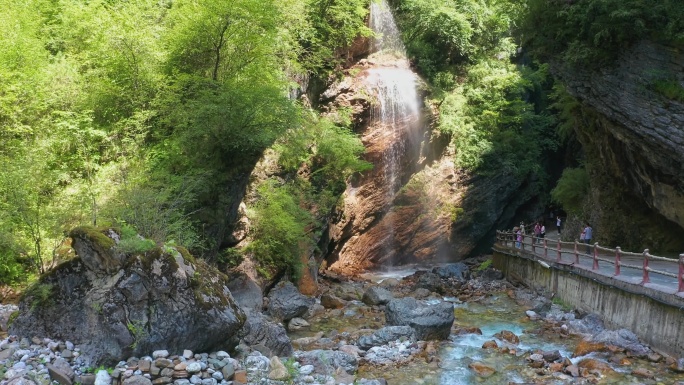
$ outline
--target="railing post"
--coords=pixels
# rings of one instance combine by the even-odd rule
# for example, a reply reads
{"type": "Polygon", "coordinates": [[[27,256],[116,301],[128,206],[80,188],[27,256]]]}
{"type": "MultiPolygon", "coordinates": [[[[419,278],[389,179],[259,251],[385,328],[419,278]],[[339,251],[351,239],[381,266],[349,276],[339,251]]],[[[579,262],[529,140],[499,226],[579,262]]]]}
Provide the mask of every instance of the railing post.
{"type": "Polygon", "coordinates": [[[643,258],[644,256],[643,263],[643,272],[642,285],[650,282],[649,275],[649,249],[645,249],[643,253],[643,258]]]}
{"type": "Polygon", "coordinates": [[[578,264],[579,264],[578,244],[577,240],[576,239],[574,242],[574,247],[575,263],[578,264]]]}
{"type": "Polygon", "coordinates": [[[621,254],[621,249],[618,245],[618,247],[616,247],[615,256],[615,276],[619,276],[620,274],[621,254]]]}
{"type": "Polygon", "coordinates": [[[592,270],[596,270],[599,269],[598,261],[597,256],[597,249],[598,243],[596,242],[593,246],[593,263],[592,270]]]}
{"type": "Polygon", "coordinates": [[[525,251],[525,240],[526,236],[527,235],[523,234],[521,236],[521,250],[525,251]]]}
{"type": "Polygon", "coordinates": [[[545,237],[543,241],[544,253],[544,257],[547,258],[548,258],[548,249],[547,240],[545,237]]]}
{"type": "Polygon", "coordinates": [[[560,237],[557,241],[557,261],[560,262],[561,260],[561,244],[560,237]]]}
{"type": "Polygon", "coordinates": [[[684,254],[680,254],[679,257],[679,268],[678,281],[679,283],[678,288],[678,292],[683,292],[684,290],[684,254]]]}
{"type": "Polygon", "coordinates": [[[537,254],[536,253],[535,243],[537,242],[537,239],[534,237],[532,237],[532,250],[533,254],[537,254]]]}

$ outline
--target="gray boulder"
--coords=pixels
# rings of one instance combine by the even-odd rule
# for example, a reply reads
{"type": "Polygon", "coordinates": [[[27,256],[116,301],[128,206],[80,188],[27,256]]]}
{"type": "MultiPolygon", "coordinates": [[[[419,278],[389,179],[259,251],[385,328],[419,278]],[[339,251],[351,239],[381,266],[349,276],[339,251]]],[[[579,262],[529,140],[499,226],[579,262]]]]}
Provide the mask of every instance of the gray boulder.
{"type": "Polygon", "coordinates": [[[286,321],[296,317],[302,317],[314,303],[314,299],[308,297],[301,294],[295,286],[291,282],[285,281],[281,281],[268,293],[268,313],[274,318],[280,321],[286,321]]]}
{"type": "Polygon", "coordinates": [[[228,283],[228,287],[233,297],[239,306],[244,310],[262,311],[263,305],[263,293],[261,288],[257,283],[244,273],[236,273],[231,275],[228,283]]]}
{"type": "Polygon", "coordinates": [[[404,338],[415,342],[415,333],[412,327],[408,326],[386,326],[367,336],[363,336],[358,339],[357,345],[362,349],[366,350],[376,346],[385,345],[392,341],[395,341],[404,338]]]}
{"type": "Polygon", "coordinates": [[[488,268],[480,273],[480,277],[482,281],[489,282],[503,279],[504,277],[503,273],[500,271],[496,269],[492,268],[488,268]]]}
{"type": "Polygon", "coordinates": [[[374,286],[372,286],[365,291],[362,298],[362,302],[369,306],[378,305],[382,305],[387,304],[390,300],[394,298],[393,294],[385,288],[374,286]]]}
{"type": "Polygon", "coordinates": [[[468,280],[469,272],[469,268],[465,263],[459,262],[433,268],[432,273],[436,274],[441,278],[445,279],[452,278],[462,282],[468,280]]]}
{"type": "Polygon", "coordinates": [[[358,369],[358,361],[354,355],[340,351],[330,350],[311,350],[309,351],[300,351],[296,352],[295,356],[298,362],[303,366],[308,365],[313,365],[315,373],[320,374],[330,375],[334,373],[340,368],[349,374],[354,374],[358,369]]]}
{"type": "Polygon", "coordinates": [[[410,297],[394,299],[389,302],[385,309],[386,324],[398,326],[411,326],[415,331],[417,340],[431,340],[435,339],[439,340],[448,338],[452,326],[454,321],[454,314],[453,303],[442,301],[436,304],[429,304],[424,301],[420,301],[410,297]]]}
{"type": "Polygon", "coordinates": [[[238,334],[245,344],[249,346],[263,345],[274,355],[281,357],[291,357],[294,351],[291,341],[286,332],[285,328],[280,324],[272,321],[262,314],[258,312],[248,311],[246,321],[243,327],[238,334]]]}
{"type": "Polygon", "coordinates": [[[625,329],[620,329],[618,330],[604,330],[591,338],[595,342],[599,342],[604,344],[617,346],[623,348],[633,355],[639,357],[646,357],[651,351],[648,346],[640,343],[638,338],[632,331],[625,329]]]}
{"type": "Polygon", "coordinates": [[[202,262],[196,261],[182,248],[156,248],[143,254],[129,255],[120,264],[114,246],[114,240],[108,236],[112,231],[83,227],[72,231],[73,246],[80,254],[75,258],[60,265],[41,278],[39,282],[26,292],[20,303],[20,313],[10,327],[10,333],[30,338],[36,336],[67,340],[80,345],[82,356],[90,366],[110,365],[131,356],[143,356],[152,351],[163,349],[179,353],[186,349],[197,351],[210,351],[224,347],[244,323],[245,316],[230,294],[225,276],[202,262]],[[83,253],[109,254],[95,256],[83,253]]]}
{"type": "Polygon", "coordinates": [[[417,280],[413,289],[422,288],[426,289],[432,292],[442,292],[443,288],[442,287],[443,283],[441,279],[437,274],[427,272],[420,275],[417,280]]]}

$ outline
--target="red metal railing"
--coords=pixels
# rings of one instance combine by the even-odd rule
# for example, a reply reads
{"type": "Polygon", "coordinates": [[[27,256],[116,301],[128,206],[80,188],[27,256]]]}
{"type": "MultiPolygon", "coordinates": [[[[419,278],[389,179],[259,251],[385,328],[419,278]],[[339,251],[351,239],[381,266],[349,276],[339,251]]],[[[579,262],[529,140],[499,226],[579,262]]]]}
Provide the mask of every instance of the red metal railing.
{"type": "MultiPolygon", "coordinates": [[[[623,268],[641,270],[641,280],[638,284],[643,285],[652,284],[652,274],[658,274],[666,277],[675,278],[677,283],[677,293],[684,293],[684,253],[679,255],[678,259],[667,258],[651,255],[648,248],[641,253],[625,252],[619,247],[613,249],[602,247],[597,243],[591,245],[586,243],[586,254],[580,251],[580,246],[577,241],[571,242],[564,242],[558,239],[555,246],[556,256],[555,261],[573,264],[580,268],[590,269],[594,271],[602,270],[598,262],[606,262],[614,265],[614,277],[620,277],[625,275],[623,268]],[[591,261],[591,267],[581,264],[581,258],[585,261],[591,261]],[[641,260],[641,265],[632,263],[641,260]],[[566,262],[562,261],[566,253],[566,262]],[[569,262],[567,258],[572,258],[569,262]],[[657,266],[653,264],[657,261],[657,266]]],[[[517,242],[517,233],[497,231],[497,243],[507,247],[526,251],[526,244],[530,246],[531,253],[549,260],[549,247],[547,238],[538,238],[528,235],[521,235],[521,242],[517,242]],[[538,250],[537,241],[541,241],[543,251],[538,250]],[[513,244],[508,246],[511,239],[513,244]]],[[[603,270],[605,275],[605,266],[603,270]]]]}

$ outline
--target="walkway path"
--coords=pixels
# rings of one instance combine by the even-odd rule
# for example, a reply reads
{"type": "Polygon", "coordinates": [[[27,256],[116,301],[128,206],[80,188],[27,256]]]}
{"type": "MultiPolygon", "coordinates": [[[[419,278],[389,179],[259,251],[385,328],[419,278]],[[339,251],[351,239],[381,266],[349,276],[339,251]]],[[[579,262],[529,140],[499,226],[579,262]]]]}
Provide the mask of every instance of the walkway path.
{"type": "MultiPolygon", "coordinates": [[[[601,247],[597,244],[588,245],[581,243],[559,241],[557,232],[553,230],[551,234],[547,233],[546,240],[535,240],[540,242],[533,243],[533,237],[529,235],[524,236],[524,242],[518,250],[526,253],[533,254],[551,262],[574,266],[583,269],[590,270],[596,273],[634,284],[646,286],[664,292],[684,296],[684,255],[678,260],[649,255],[646,251],[642,253],[634,253],[601,247]],[[643,262],[647,259],[646,266],[643,262]]],[[[497,236],[497,245],[516,250],[513,240],[513,234],[509,232],[499,232],[497,236]]]]}

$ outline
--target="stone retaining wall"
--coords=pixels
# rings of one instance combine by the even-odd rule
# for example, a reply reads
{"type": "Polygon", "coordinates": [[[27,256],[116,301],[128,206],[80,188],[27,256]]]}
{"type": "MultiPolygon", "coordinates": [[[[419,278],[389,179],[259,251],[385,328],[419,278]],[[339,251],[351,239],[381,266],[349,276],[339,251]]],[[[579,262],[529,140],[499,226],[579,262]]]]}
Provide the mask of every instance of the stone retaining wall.
{"type": "Polygon", "coordinates": [[[522,282],[531,287],[545,289],[555,293],[555,297],[567,304],[584,311],[599,314],[608,328],[625,328],[634,332],[641,340],[654,348],[671,355],[684,357],[684,299],[681,295],[667,293],[655,287],[642,286],[568,265],[545,261],[544,264],[538,262],[538,257],[496,246],[494,246],[493,265],[504,273],[508,280],[522,282]]]}

